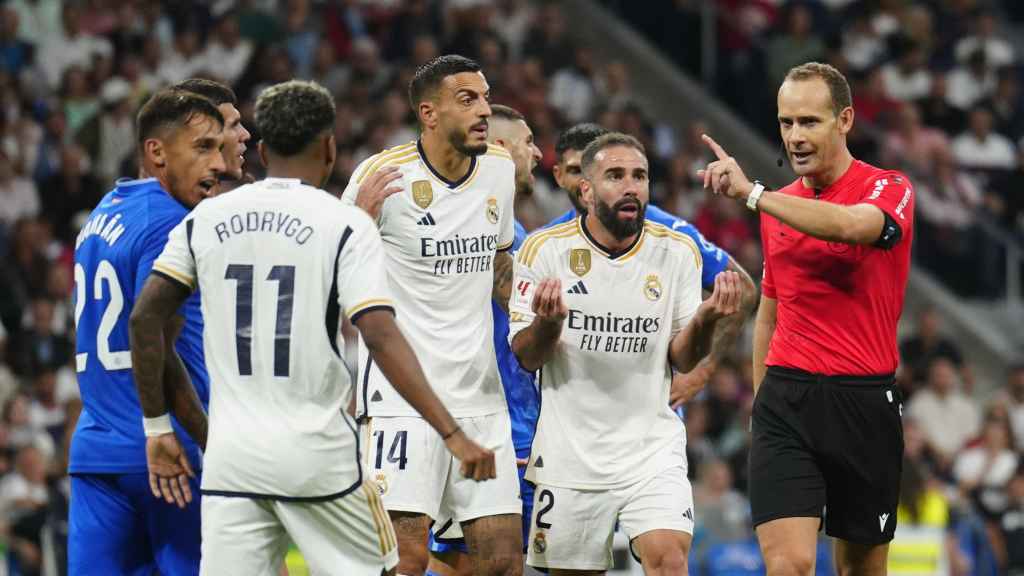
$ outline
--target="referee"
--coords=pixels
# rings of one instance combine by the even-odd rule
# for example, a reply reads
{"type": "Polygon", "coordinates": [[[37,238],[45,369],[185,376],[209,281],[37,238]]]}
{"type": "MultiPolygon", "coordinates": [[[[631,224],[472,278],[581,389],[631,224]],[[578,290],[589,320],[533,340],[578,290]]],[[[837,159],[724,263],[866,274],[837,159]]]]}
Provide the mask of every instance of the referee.
{"type": "Polygon", "coordinates": [[[854,119],[849,84],[839,71],[826,64],[808,63],[790,69],[778,93],[778,122],[785,150],[798,179],[779,191],[767,191],[761,183],[749,181],[737,163],[709,136],[702,137],[718,158],[701,171],[705,187],[740,201],[760,214],[764,262],[762,296],[755,326],[753,361],[755,396],[750,457],[750,491],[753,521],[769,575],[814,574],[817,532],[823,520],[826,533],[835,538],[835,560],[838,574],[886,574],[888,544],[894,536],[903,446],[900,394],[893,377],[898,363],[896,328],[902,309],[910,260],[914,201],[910,180],[898,172],[880,169],[853,158],[846,144],[854,119]]]}

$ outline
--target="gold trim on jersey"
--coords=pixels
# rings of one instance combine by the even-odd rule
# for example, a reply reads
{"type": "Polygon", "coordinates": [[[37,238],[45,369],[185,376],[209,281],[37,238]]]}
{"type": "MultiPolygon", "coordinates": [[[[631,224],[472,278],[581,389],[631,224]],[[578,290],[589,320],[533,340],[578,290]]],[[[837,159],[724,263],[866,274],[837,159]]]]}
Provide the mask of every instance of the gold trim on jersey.
{"type": "MultiPolygon", "coordinates": [[[[370,463],[373,457],[371,445],[372,435],[372,417],[367,417],[366,422],[364,426],[365,430],[365,440],[363,444],[366,448],[364,466],[367,470],[371,469],[370,463]]],[[[368,412],[368,407],[364,405],[363,410],[368,412]]]]}
{"type": "Polygon", "coordinates": [[[392,161],[398,160],[411,152],[416,153],[416,141],[412,142],[383,151],[373,156],[368,160],[364,169],[356,178],[356,183],[361,183],[367,177],[385,165],[392,161]]]}
{"type": "Polygon", "coordinates": [[[646,221],[644,226],[641,230],[638,238],[628,252],[614,258],[603,248],[595,242],[591,240],[587,234],[583,231],[582,224],[582,217],[577,219],[580,236],[601,255],[607,259],[614,262],[623,262],[633,257],[640,251],[645,239],[647,230],[646,221]]]}
{"type": "MultiPolygon", "coordinates": [[[[459,192],[466,189],[474,180],[479,173],[481,163],[478,158],[474,163],[473,170],[463,183],[457,187],[453,189],[448,189],[452,192],[459,192]]],[[[434,175],[431,173],[432,177],[434,175]]]]}
{"type": "Polygon", "coordinates": [[[698,266],[703,267],[703,261],[701,253],[694,240],[689,236],[671,229],[664,225],[658,223],[647,221],[645,224],[645,228],[652,236],[660,238],[667,237],[681,242],[687,245],[693,251],[696,262],[698,266]]]}
{"type": "Polygon", "coordinates": [[[390,551],[396,546],[396,538],[377,490],[367,482],[363,482],[362,487],[367,499],[368,508],[370,509],[378,538],[382,556],[387,556],[390,551]]]}
{"type": "Polygon", "coordinates": [[[381,305],[392,306],[392,301],[388,299],[383,299],[380,298],[376,299],[371,299],[360,303],[350,308],[346,311],[346,316],[350,318],[359,312],[369,307],[381,305]]]}
{"type": "Polygon", "coordinates": [[[578,233],[577,217],[576,219],[536,232],[527,237],[519,251],[517,259],[522,263],[531,267],[541,245],[549,239],[554,238],[567,237],[578,233]]]}
{"type": "Polygon", "coordinates": [[[195,280],[190,278],[185,274],[161,264],[154,264],[152,268],[155,270],[167,275],[194,291],[196,289],[195,280]]]}
{"type": "Polygon", "coordinates": [[[510,153],[507,149],[498,145],[488,143],[488,149],[487,154],[490,154],[498,156],[502,156],[514,161],[510,153]]]}

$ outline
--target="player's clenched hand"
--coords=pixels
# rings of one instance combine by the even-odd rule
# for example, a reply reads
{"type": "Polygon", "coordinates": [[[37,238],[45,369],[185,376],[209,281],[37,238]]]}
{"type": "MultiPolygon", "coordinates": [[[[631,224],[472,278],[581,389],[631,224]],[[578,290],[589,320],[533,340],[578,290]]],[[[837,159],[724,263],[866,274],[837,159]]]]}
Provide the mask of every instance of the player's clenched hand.
{"type": "Polygon", "coordinates": [[[737,313],[740,309],[741,297],[741,286],[739,276],[735,271],[724,271],[716,276],[714,290],[711,296],[702,302],[698,310],[698,314],[705,321],[714,322],[721,318],[737,313]]]}
{"type": "Polygon", "coordinates": [[[383,203],[386,198],[402,190],[401,186],[394,183],[402,176],[397,166],[387,166],[376,171],[363,181],[359,187],[355,203],[358,207],[362,209],[374,220],[378,220],[383,203]]]}
{"type": "Polygon", "coordinates": [[[169,504],[177,504],[181,509],[192,501],[192,494],[188,478],[196,477],[187,458],[174,432],[156,436],[147,437],[146,446],[147,461],[151,491],[156,498],[162,498],[169,504]]]}
{"type": "Polygon", "coordinates": [[[461,472],[464,477],[478,481],[482,481],[494,478],[496,475],[495,456],[493,451],[483,448],[467,437],[460,428],[446,440],[446,445],[454,457],[461,462],[461,472]]]}
{"type": "Polygon", "coordinates": [[[728,197],[745,199],[750,193],[753,188],[753,184],[746,176],[734,158],[728,155],[724,149],[709,136],[705,134],[702,138],[716,156],[716,160],[708,164],[706,168],[698,171],[697,176],[703,179],[703,187],[712,189],[716,194],[723,194],[728,197]]]}
{"type": "Polygon", "coordinates": [[[544,278],[538,285],[535,291],[532,303],[532,310],[540,320],[554,324],[560,324],[568,314],[568,309],[562,297],[562,288],[561,281],[556,278],[544,278]]]}

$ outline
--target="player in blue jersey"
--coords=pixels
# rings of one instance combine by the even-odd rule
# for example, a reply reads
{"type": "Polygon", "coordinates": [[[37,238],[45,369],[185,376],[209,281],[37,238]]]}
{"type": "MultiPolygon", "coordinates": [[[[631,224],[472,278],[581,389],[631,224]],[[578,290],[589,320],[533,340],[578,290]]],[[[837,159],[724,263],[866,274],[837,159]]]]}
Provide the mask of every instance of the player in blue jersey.
{"type": "MultiPolygon", "coordinates": [[[[522,369],[508,343],[509,317],[505,307],[492,300],[495,352],[510,416],[514,448],[519,465],[520,493],[523,504],[523,541],[526,542],[533,509],[533,485],[523,479],[539,414],[540,400],[533,373],[522,369]]],[[[542,158],[541,152],[534,142],[533,134],[521,113],[507,106],[492,104],[488,130],[488,142],[504,147],[511,155],[515,165],[516,191],[517,198],[532,195],[534,184],[533,171],[542,158]]],[[[447,576],[471,573],[467,547],[456,522],[448,520],[434,524],[430,537],[429,549],[431,553],[428,574],[447,576]]],[[[528,234],[517,220],[515,226],[515,238],[511,251],[516,252],[528,234]]]]}
{"type": "MultiPolygon", "coordinates": [[[[645,218],[690,236],[696,243],[703,259],[702,280],[703,289],[708,292],[713,290],[716,276],[723,271],[730,270],[737,272],[740,278],[742,305],[740,312],[717,323],[713,338],[713,347],[709,354],[688,374],[677,374],[673,377],[670,398],[673,408],[678,409],[704,387],[714,372],[718,363],[731,349],[742,328],[743,323],[749,316],[757,302],[758,296],[756,287],[749,274],[727,253],[705,238],[692,224],[648,203],[645,213],[645,218]]],[[[544,228],[572,220],[581,212],[585,211],[580,195],[581,165],[581,155],[587,145],[609,131],[601,126],[591,123],[581,123],[571,127],[560,134],[556,147],[556,164],[553,171],[556,182],[567,194],[574,207],[564,214],[546,224],[544,228]]]]}
{"type": "MultiPolygon", "coordinates": [[[[72,482],[69,527],[69,573],[77,575],[151,575],[157,571],[164,576],[198,574],[200,551],[200,519],[198,502],[174,504],[155,499],[150,489],[141,411],[134,382],[129,344],[129,315],[154,261],[164,248],[169,233],[200,200],[214,193],[225,164],[222,154],[224,118],[215,104],[203,96],[180,90],[164,90],[154,95],[139,111],[137,129],[142,180],[120,180],[93,211],[75,242],[75,277],[76,361],[83,409],[71,442],[69,470],[72,482]]],[[[181,309],[181,317],[168,331],[167,342],[178,342],[168,349],[165,373],[172,390],[168,398],[178,419],[174,424],[181,438],[184,430],[202,446],[206,435],[206,420],[201,399],[208,400],[208,380],[203,360],[202,321],[196,294],[181,309]]],[[[187,440],[183,448],[194,470],[199,470],[199,445],[187,440]]],[[[189,489],[198,493],[195,479],[189,489]]]]}

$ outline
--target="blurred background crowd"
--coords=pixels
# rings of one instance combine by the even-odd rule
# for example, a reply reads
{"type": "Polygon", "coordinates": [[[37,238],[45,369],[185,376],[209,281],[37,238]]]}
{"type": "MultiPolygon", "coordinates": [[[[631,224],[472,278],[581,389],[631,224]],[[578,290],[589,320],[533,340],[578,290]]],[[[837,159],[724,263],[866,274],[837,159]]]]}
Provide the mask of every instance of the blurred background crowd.
{"type": "MultiPolygon", "coordinates": [[[[135,176],[134,112],[152,91],[195,75],[220,79],[236,89],[245,126],[254,133],[245,169],[260,178],[251,108],[261,87],[296,77],[316,80],[336,95],[338,160],[329,188],[340,193],[357,163],[382,149],[415,139],[416,125],[406,99],[406,85],[417,65],[441,53],[459,53],[479,60],[492,88],[492,100],[523,111],[543,153],[533,196],[517,199],[517,218],[531,231],[571,206],[551,177],[558,132],[576,122],[590,121],[633,134],[646,145],[651,164],[653,203],[694,223],[706,237],[728,251],[757,279],[762,260],[756,219],[737,203],[705,194],[694,173],[710,159],[699,137],[708,127],[702,122],[679,126],[661,121],[641,105],[625,61],[600,61],[589,43],[570,40],[573,15],[564,2],[534,0],[9,0],[0,3],[0,554],[9,558],[0,571],[22,576],[64,574],[68,484],[65,471],[68,442],[80,408],[74,366],[73,249],[84,216],[120,176],[135,176]]],[[[1006,28],[1024,19],[1024,2],[983,3],[975,0],[705,0],[600,1],[644,36],[771,142],[777,142],[774,90],[789,67],[812,59],[833,62],[851,78],[857,119],[851,145],[856,157],[910,174],[918,196],[915,260],[963,296],[995,297],[1004,283],[990,229],[1024,237],[1024,116],[1019,79],[1020,43],[1006,28]],[[714,74],[702,69],[700,20],[712,14],[717,32],[714,74]]],[[[951,574],[1024,573],[1024,364],[1010,367],[1005,382],[979,382],[971,360],[944,325],[944,310],[927,308],[905,319],[901,344],[906,454],[893,573],[918,573],[930,557],[951,574]]],[[[697,531],[691,566],[702,573],[757,573],[758,562],[745,495],[749,416],[752,403],[749,333],[699,396],[686,407],[689,465],[697,506],[697,531]]],[[[827,558],[817,568],[829,574],[827,558]]]]}

